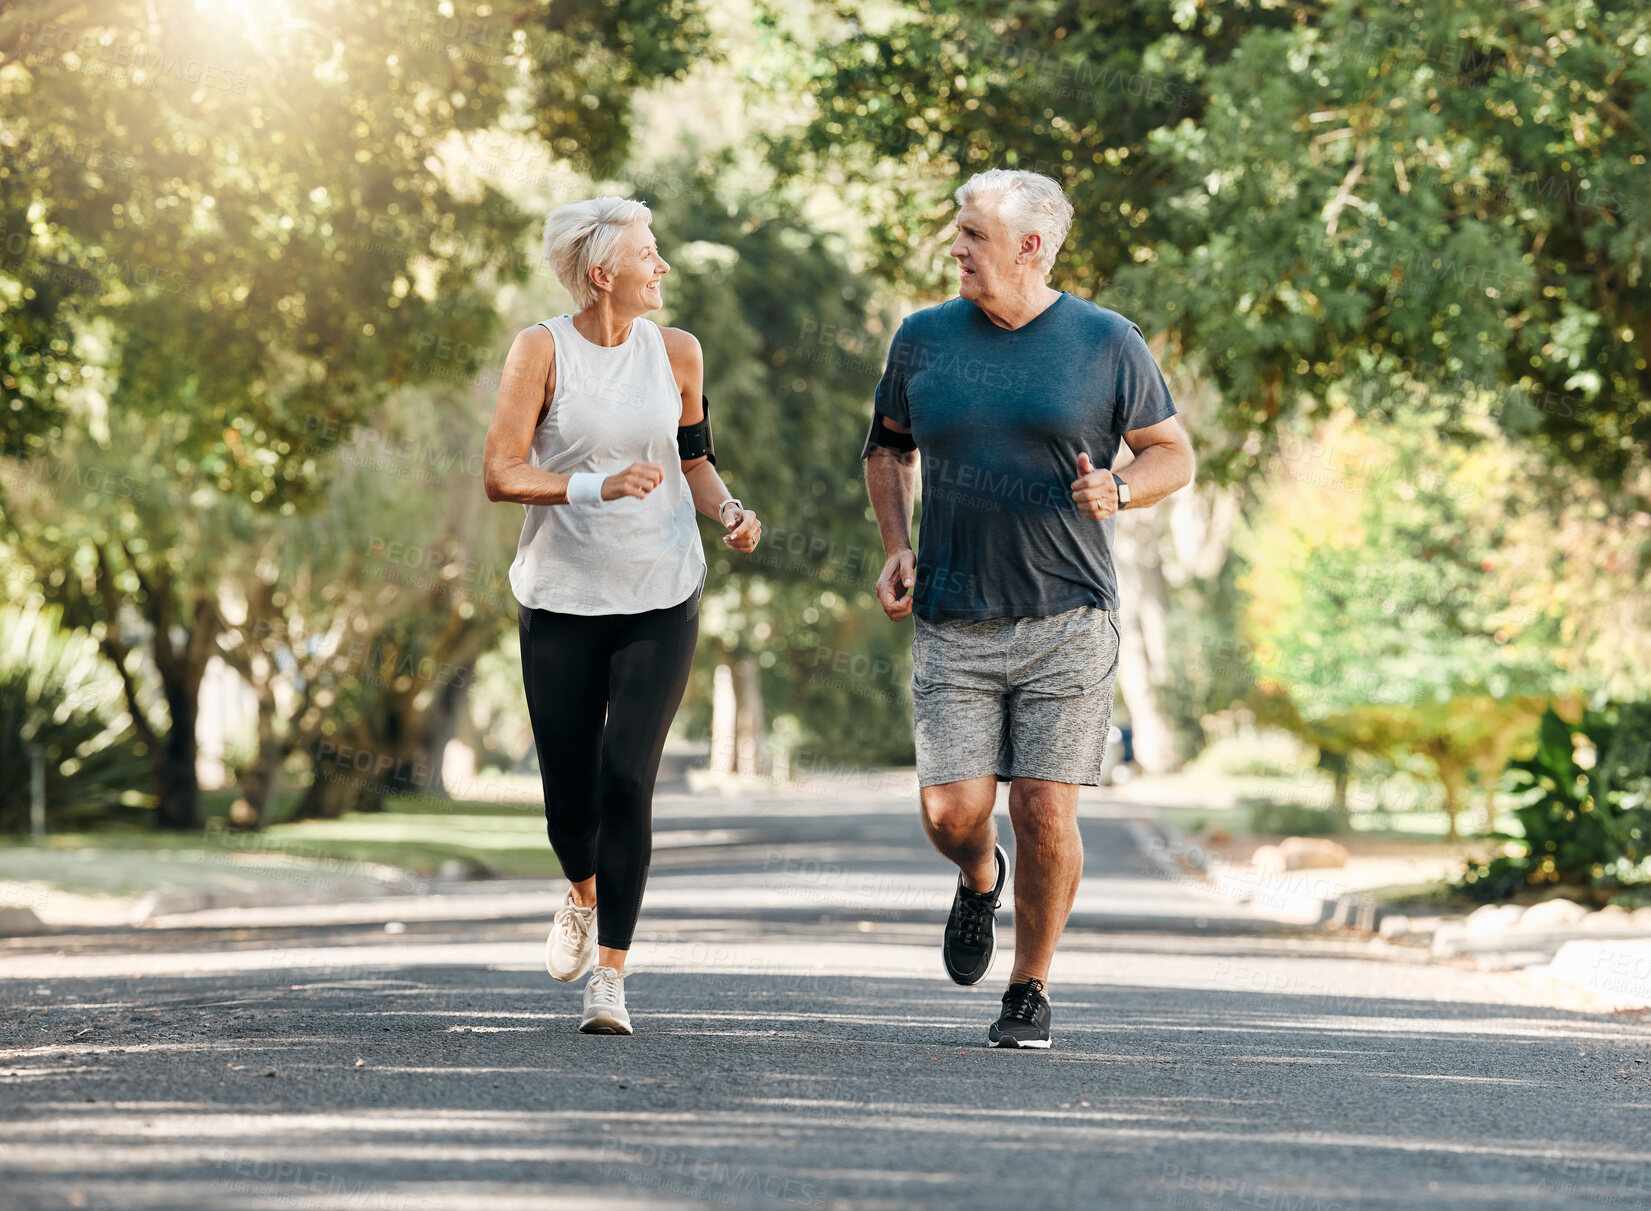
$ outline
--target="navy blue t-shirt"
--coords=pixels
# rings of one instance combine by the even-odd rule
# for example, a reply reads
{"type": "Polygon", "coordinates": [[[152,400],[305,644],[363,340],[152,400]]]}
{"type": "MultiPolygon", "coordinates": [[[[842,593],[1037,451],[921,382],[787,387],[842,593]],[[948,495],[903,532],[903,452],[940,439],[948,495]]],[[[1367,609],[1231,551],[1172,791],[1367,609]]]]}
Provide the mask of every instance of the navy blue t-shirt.
{"type": "Polygon", "coordinates": [[[929,620],[1048,616],[1085,605],[1119,608],[1112,551],[1115,521],[1098,522],[1078,511],[1070,495],[1081,450],[1095,469],[1110,469],[1123,434],[1163,421],[1178,410],[1139,328],[1119,314],[1065,292],[1031,322],[1014,331],[998,327],[971,301],[960,298],[915,313],[901,323],[875,396],[875,411],[911,429],[920,457],[922,502],[913,592],[915,613],[929,620]]]}

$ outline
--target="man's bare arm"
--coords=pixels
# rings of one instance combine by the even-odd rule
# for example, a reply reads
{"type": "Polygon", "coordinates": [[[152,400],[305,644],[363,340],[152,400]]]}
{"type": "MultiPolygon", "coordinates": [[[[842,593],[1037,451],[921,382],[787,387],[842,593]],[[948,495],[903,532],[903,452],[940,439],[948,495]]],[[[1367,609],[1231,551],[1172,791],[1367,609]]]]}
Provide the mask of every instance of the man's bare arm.
{"type": "MultiPolygon", "coordinates": [[[[887,615],[895,621],[906,619],[912,613],[912,600],[906,593],[914,584],[915,560],[911,545],[911,524],[916,492],[918,457],[916,451],[904,452],[874,445],[866,458],[866,478],[869,498],[876,518],[886,557],[885,567],[876,584],[877,596],[887,615]]],[[[888,428],[898,432],[910,432],[907,428],[884,418],[888,428]]]]}
{"type": "Polygon", "coordinates": [[[875,513],[885,555],[892,555],[899,550],[911,548],[911,522],[914,509],[917,477],[917,452],[901,452],[882,447],[874,447],[867,458],[866,477],[870,502],[875,513]]]}
{"type": "MultiPolygon", "coordinates": [[[[1125,433],[1124,440],[1134,456],[1116,473],[1130,488],[1130,509],[1149,507],[1191,482],[1194,471],[1194,457],[1189,443],[1175,416],[1161,422],[1125,433]]],[[[1087,453],[1080,452],[1077,463],[1078,478],[1071,482],[1074,503],[1081,512],[1097,520],[1109,519],[1119,511],[1119,490],[1112,469],[1092,467],[1087,453]]]]}
{"type": "Polygon", "coordinates": [[[1135,457],[1118,474],[1130,487],[1130,509],[1149,507],[1192,482],[1195,471],[1195,458],[1189,441],[1177,418],[1172,416],[1153,425],[1124,433],[1124,441],[1135,457]]]}

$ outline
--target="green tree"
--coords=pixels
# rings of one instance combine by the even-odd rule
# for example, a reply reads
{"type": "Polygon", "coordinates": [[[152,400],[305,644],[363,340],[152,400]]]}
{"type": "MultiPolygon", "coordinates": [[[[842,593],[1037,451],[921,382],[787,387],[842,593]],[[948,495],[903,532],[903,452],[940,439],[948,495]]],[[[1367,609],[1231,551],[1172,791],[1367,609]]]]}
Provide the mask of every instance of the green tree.
{"type": "Polygon", "coordinates": [[[747,717],[792,717],[799,730],[795,742],[816,753],[853,754],[868,762],[909,758],[909,728],[904,724],[909,632],[887,623],[869,595],[883,556],[866,534],[866,503],[857,455],[866,427],[889,317],[877,307],[873,282],[849,268],[846,242],[801,222],[781,196],[740,196],[723,159],[695,171],[684,165],[663,174],[686,185],[652,202],[662,248],[674,266],[666,285],[670,320],[695,332],[706,352],[706,389],[718,443],[718,467],[731,489],[764,517],[764,542],[752,558],[736,556],[721,545],[719,528],[707,522],[703,531],[710,565],[700,661],[691,718],[704,727],[714,664],[733,665],[737,693],[747,717]]]}
{"type": "Polygon", "coordinates": [[[92,449],[124,479],[149,485],[144,505],[102,487],[62,495],[57,517],[31,507],[28,534],[5,518],[71,624],[92,627],[125,680],[133,718],[153,763],[162,824],[190,828],[198,821],[194,721],[200,680],[222,630],[221,589],[246,563],[221,541],[250,528],[243,509],[291,518],[323,500],[329,451],[395,387],[440,373],[424,338],[483,345],[494,324],[496,286],[525,274],[520,242],[528,219],[507,197],[467,174],[457,133],[489,130],[541,96],[573,97],[586,122],[565,105],[540,110],[542,129],[597,156],[622,152],[631,92],[659,72],[677,71],[705,34],[690,3],[644,13],[627,6],[470,5],[442,17],[387,1],[202,10],[182,0],[72,7],[43,1],[11,7],[0,25],[0,82],[9,100],[0,220],[9,247],[0,282],[7,371],[0,378],[0,450],[36,469],[89,466],[92,449]],[[159,695],[145,694],[128,622],[144,618],[159,695]]]}
{"type": "Polygon", "coordinates": [[[480,454],[495,378],[456,361],[456,382],[395,392],[370,426],[360,427],[332,453],[325,506],[291,520],[258,515],[240,544],[256,555],[232,587],[217,651],[251,686],[259,702],[257,754],[242,773],[241,786],[260,826],[269,822],[282,767],[305,763],[310,780],[297,815],[321,818],[378,809],[387,792],[443,793],[442,752],[465,705],[476,661],[513,623],[515,610],[507,577],[520,515],[488,504],[480,490],[480,454]]]}
{"type": "Polygon", "coordinates": [[[1274,447],[1282,420],[1348,405],[1382,415],[1408,415],[1440,386],[1501,386],[1498,421],[1509,433],[1534,439],[1548,456],[1617,484],[1651,437],[1651,385],[1643,352],[1651,331],[1651,284],[1640,270],[1646,248],[1645,158],[1651,146],[1646,45],[1651,17],[1643,5],[1579,0],[1511,8],[1494,0],[1222,4],[1150,0],[1098,10],[1079,3],[962,1],[898,10],[880,22],[840,12],[848,33],[799,66],[793,82],[815,105],[807,130],[775,145],[776,164],[839,176],[865,208],[875,262],[893,279],[928,292],[940,281],[948,193],[964,174],[993,165],[1049,171],[1066,185],[1079,213],[1056,282],[1128,313],[1216,386],[1224,403],[1218,423],[1197,434],[1206,474],[1247,476],[1274,447]]]}
{"type": "MultiPolygon", "coordinates": [[[[1570,681],[1622,703],[1651,698],[1651,597],[1644,588],[1651,580],[1651,511],[1622,509],[1616,495],[1599,485],[1557,469],[1528,465],[1519,476],[1520,491],[1509,501],[1505,542],[1490,558],[1495,593],[1525,616],[1547,610],[1560,620],[1554,656],[1570,681]]],[[[1633,492],[1651,500],[1651,466],[1640,470],[1633,492]]]]}
{"type": "Polygon", "coordinates": [[[1537,718],[1548,694],[1565,687],[1552,653],[1559,633],[1556,618],[1513,606],[1498,593],[1494,567],[1509,524],[1509,504],[1521,490],[1505,443],[1485,434],[1474,449],[1446,442],[1425,426],[1409,429],[1357,421],[1343,412],[1305,441],[1286,441],[1254,515],[1235,546],[1247,565],[1238,583],[1247,600],[1247,638],[1254,652],[1258,713],[1333,754],[1414,752],[1430,759],[1438,772],[1452,835],[1469,781],[1491,782],[1522,732],[1537,718]]]}

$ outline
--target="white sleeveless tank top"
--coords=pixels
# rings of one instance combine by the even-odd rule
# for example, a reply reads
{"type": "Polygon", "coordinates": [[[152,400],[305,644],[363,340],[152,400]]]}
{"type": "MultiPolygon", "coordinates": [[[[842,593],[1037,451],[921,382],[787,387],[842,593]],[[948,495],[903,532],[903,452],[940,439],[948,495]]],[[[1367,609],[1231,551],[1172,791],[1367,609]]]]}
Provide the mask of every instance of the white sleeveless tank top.
{"type": "Polygon", "coordinates": [[[525,505],[526,518],[509,576],[515,598],[526,607],[583,615],[634,614],[681,604],[701,587],[706,566],[690,491],[675,443],[682,404],[660,330],[652,321],[637,317],[625,342],[615,347],[600,346],[580,335],[567,314],[542,322],[555,340],[555,389],[546,417],[533,436],[531,464],[560,475],[591,471],[607,477],[641,460],[664,466],[663,481],[644,498],[625,497],[596,504],[525,505]]]}

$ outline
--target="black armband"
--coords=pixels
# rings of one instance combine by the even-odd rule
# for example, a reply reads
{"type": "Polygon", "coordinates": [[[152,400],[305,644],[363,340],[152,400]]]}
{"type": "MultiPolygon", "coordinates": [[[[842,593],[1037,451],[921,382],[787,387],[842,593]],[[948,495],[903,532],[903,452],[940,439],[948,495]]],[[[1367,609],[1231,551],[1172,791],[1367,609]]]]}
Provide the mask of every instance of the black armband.
{"type": "Polygon", "coordinates": [[[866,457],[873,446],[880,446],[901,453],[907,453],[917,450],[914,436],[908,432],[903,433],[890,427],[886,417],[880,413],[874,413],[862,458],[866,457]]]}
{"type": "Polygon", "coordinates": [[[679,426],[677,432],[677,442],[680,459],[684,462],[704,457],[714,466],[716,462],[711,430],[708,417],[709,403],[707,398],[702,397],[703,416],[701,420],[695,424],[679,426]]]}

